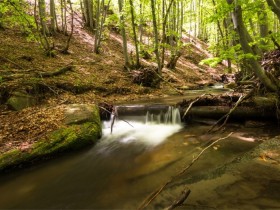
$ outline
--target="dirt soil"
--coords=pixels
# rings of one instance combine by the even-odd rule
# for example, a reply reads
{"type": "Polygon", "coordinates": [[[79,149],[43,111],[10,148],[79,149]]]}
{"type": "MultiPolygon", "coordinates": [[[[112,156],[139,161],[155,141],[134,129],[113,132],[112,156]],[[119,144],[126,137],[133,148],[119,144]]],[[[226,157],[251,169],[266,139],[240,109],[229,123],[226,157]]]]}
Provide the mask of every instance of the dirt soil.
{"type": "MultiPolygon", "coordinates": [[[[150,88],[132,83],[131,73],[124,69],[123,63],[121,36],[115,32],[106,31],[106,37],[102,44],[102,49],[99,55],[93,53],[93,35],[79,24],[75,29],[73,38],[70,45],[69,55],[62,54],[56,51],[56,57],[52,58],[46,56],[38,44],[33,41],[28,41],[24,34],[15,29],[6,29],[0,32],[0,134],[0,153],[16,148],[27,149],[35,142],[42,138],[49,132],[62,126],[64,107],[68,104],[79,103],[107,103],[112,104],[124,102],[160,98],[178,94],[175,88],[185,87],[194,88],[216,82],[213,78],[219,77],[226,67],[211,68],[205,65],[198,65],[201,60],[210,56],[206,49],[206,45],[195,39],[184,38],[184,42],[188,44],[179,60],[175,70],[163,69],[163,77],[168,83],[162,82],[159,88],[150,88]],[[20,111],[13,111],[6,104],[7,100],[14,91],[24,91],[37,99],[37,105],[20,111]],[[46,78],[34,77],[45,72],[52,72],[67,66],[72,66],[73,70],[60,75],[46,78]]],[[[56,49],[63,48],[68,37],[58,33],[53,39],[56,49]]],[[[141,63],[147,66],[155,66],[153,60],[142,60],[141,63]]],[[[132,45],[129,50],[134,50],[132,45]]]]}

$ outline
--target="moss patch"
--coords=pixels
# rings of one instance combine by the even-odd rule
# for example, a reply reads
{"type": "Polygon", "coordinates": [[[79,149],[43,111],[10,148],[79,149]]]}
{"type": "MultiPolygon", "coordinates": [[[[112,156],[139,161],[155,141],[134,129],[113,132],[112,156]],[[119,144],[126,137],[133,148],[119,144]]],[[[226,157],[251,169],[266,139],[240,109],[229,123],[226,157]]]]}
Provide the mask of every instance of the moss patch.
{"type": "Polygon", "coordinates": [[[101,123],[99,117],[97,109],[96,112],[94,110],[93,114],[95,117],[93,121],[84,123],[79,125],[72,125],[62,128],[51,133],[45,138],[40,140],[27,150],[21,151],[23,150],[16,149],[12,150],[0,155],[0,173],[11,169],[18,168],[24,165],[29,165],[40,160],[52,158],[58,155],[63,153],[77,150],[85,147],[89,145],[94,145],[101,136],[101,123]]]}

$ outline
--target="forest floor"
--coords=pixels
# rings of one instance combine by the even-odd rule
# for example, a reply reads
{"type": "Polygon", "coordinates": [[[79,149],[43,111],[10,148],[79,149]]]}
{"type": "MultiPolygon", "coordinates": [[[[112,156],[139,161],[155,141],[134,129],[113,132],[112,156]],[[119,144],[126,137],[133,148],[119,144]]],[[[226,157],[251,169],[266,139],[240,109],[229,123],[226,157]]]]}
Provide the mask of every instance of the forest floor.
{"type": "MultiPolygon", "coordinates": [[[[36,141],[43,138],[47,133],[56,129],[62,125],[64,108],[67,104],[100,103],[106,103],[110,104],[160,98],[179,94],[175,89],[185,88],[194,89],[216,82],[224,72],[225,66],[220,65],[217,69],[198,63],[203,59],[208,58],[207,45],[200,41],[184,37],[185,46],[183,55],[179,59],[175,70],[163,69],[163,77],[166,82],[162,82],[159,88],[144,87],[133,83],[131,73],[124,69],[121,36],[113,31],[106,31],[106,38],[102,43],[102,49],[100,54],[94,54],[93,49],[93,35],[85,29],[77,22],[68,55],[62,54],[57,51],[55,58],[47,57],[37,43],[33,41],[27,41],[27,37],[18,30],[8,28],[0,32],[0,120],[0,153],[16,148],[24,150],[29,148],[36,141]],[[19,111],[12,111],[6,102],[15,92],[24,92],[36,98],[36,105],[19,111]],[[71,70],[57,76],[47,77],[39,77],[45,73],[57,70],[71,65],[71,70]]],[[[56,48],[63,48],[68,37],[58,33],[53,39],[56,48]]],[[[155,61],[142,59],[141,63],[147,66],[155,66],[155,61]]],[[[134,47],[130,47],[131,52],[134,47]]]]}

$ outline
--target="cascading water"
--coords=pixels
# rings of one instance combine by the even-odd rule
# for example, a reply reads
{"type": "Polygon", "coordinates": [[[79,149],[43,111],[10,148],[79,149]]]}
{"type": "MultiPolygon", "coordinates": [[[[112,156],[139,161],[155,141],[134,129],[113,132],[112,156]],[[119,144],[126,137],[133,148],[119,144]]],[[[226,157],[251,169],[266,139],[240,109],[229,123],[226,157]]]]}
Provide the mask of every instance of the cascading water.
{"type": "Polygon", "coordinates": [[[111,121],[104,122],[103,127],[102,150],[104,150],[104,144],[107,144],[107,149],[112,146],[112,142],[125,143],[136,143],[141,145],[145,147],[153,147],[163,142],[166,138],[175,133],[179,131],[182,127],[181,122],[180,113],[178,109],[171,106],[157,105],[151,106],[119,106],[115,109],[117,114],[116,118],[111,117],[111,121]]]}
{"type": "Polygon", "coordinates": [[[180,124],[181,122],[180,112],[178,108],[175,108],[171,106],[169,106],[167,111],[166,112],[162,112],[162,111],[158,114],[154,114],[149,112],[151,111],[147,111],[146,118],[146,123],[150,123],[165,124],[174,124],[172,125],[180,124]]]}

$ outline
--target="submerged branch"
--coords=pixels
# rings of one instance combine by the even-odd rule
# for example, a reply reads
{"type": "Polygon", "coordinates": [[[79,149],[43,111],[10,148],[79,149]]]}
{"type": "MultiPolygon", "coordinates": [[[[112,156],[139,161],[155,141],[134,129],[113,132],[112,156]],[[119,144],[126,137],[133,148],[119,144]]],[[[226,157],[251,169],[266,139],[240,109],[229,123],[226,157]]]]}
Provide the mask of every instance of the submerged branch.
{"type": "Polygon", "coordinates": [[[197,160],[201,157],[203,153],[214,145],[218,142],[225,139],[229,138],[233,133],[234,132],[231,132],[225,137],[220,138],[214,141],[209,145],[202,150],[192,161],[192,162],[180,171],[179,173],[172,177],[165,183],[156,190],[149,195],[142,203],[142,204],[136,209],[141,210],[145,208],[161,193],[166,186],[172,182],[177,178],[185,173],[197,160]]]}

